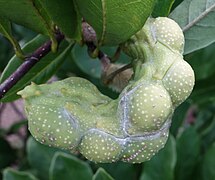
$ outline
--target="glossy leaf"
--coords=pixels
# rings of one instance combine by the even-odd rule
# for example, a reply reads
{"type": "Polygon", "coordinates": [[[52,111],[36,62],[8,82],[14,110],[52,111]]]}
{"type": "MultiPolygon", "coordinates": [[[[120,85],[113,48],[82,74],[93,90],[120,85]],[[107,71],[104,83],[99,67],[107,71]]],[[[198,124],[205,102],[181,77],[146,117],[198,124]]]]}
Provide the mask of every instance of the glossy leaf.
{"type": "Polygon", "coordinates": [[[63,33],[70,38],[76,39],[80,39],[80,27],[81,19],[77,14],[74,6],[73,1],[65,1],[63,2],[59,0],[47,1],[49,0],[43,1],[39,0],[31,1],[26,0],[12,1],[0,0],[0,15],[16,23],[24,26],[42,34],[50,36],[53,41],[54,39],[54,23],[61,29],[63,33]]]}
{"type": "MultiPolygon", "coordinates": [[[[9,60],[7,67],[6,65],[5,69],[2,74],[0,79],[0,83],[1,83],[15,71],[22,63],[22,61],[18,58],[15,56],[13,56],[10,61],[9,60]]],[[[48,40],[49,39],[44,36],[40,35],[39,35],[24,45],[23,49],[22,47],[24,53],[26,54],[30,54],[31,53],[44,43],[44,42],[48,40]]]]}
{"type": "Polygon", "coordinates": [[[187,128],[183,133],[177,140],[177,161],[175,169],[175,179],[178,180],[190,179],[192,178],[192,174],[199,156],[200,150],[200,138],[199,136],[193,127],[189,127],[191,128],[187,128]],[[188,170],[189,168],[189,172],[188,170]]]}
{"type": "Polygon", "coordinates": [[[174,178],[174,170],[176,162],[176,148],[175,139],[172,137],[174,136],[170,136],[164,148],[148,162],[144,163],[144,168],[141,176],[141,180],[173,180],[174,178]]]}
{"type": "Polygon", "coordinates": [[[48,35],[53,39],[54,39],[54,35],[52,29],[52,23],[50,19],[46,13],[46,17],[40,12],[41,10],[36,6],[35,1],[21,0],[17,1],[13,1],[1,0],[0,3],[0,12],[1,16],[10,20],[12,20],[11,21],[29,28],[35,31],[43,34],[48,35]]]}
{"type": "Polygon", "coordinates": [[[146,0],[142,1],[130,0],[122,0],[118,1],[112,0],[75,0],[81,15],[85,18],[84,19],[95,29],[100,44],[113,45],[117,45],[125,41],[139,30],[140,30],[151,13],[153,8],[154,0],[146,0]]]}
{"type": "Polygon", "coordinates": [[[152,14],[153,17],[159,17],[168,16],[170,12],[172,6],[175,0],[156,0],[155,6],[152,14]]]}
{"type": "Polygon", "coordinates": [[[40,177],[44,179],[48,179],[49,168],[51,164],[51,161],[55,153],[62,150],[60,150],[55,148],[51,148],[47,146],[41,144],[31,137],[30,137],[27,142],[27,154],[28,162],[30,163],[31,167],[35,169],[39,176],[40,177]]]}
{"type": "Polygon", "coordinates": [[[214,180],[215,178],[215,168],[214,170],[215,164],[215,145],[214,143],[210,149],[208,149],[208,150],[204,156],[202,166],[202,180],[214,180]]]}
{"type": "Polygon", "coordinates": [[[99,168],[95,174],[94,173],[93,180],[114,180],[103,168],[99,168]]]}
{"type": "Polygon", "coordinates": [[[27,172],[23,172],[19,171],[9,168],[8,168],[4,170],[3,173],[3,180],[39,180],[31,174],[27,172]]]}
{"type": "Polygon", "coordinates": [[[12,44],[17,56],[20,57],[24,58],[23,57],[23,56],[20,45],[19,44],[15,38],[13,37],[11,28],[11,24],[9,20],[2,17],[0,17],[0,34],[1,34],[7,38],[10,42],[12,44]]]}
{"type": "Polygon", "coordinates": [[[37,0],[40,7],[41,11],[45,11],[53,22],[54,22],[67,37],[74,39],[80,40],[81,36],[81,19],[76,12],[74,5],[72,0],[65,1],[57,0],[51,0],[53,1],[47,0],[37,0]]]}
{"type": "Polygon", "coordinates": [[[87,180],[91,179],[93,175],[90,166],[86,163],[82,161],[71,155],[63,153],[56,153],[52,161],[49,173],[50,177],[50,180],[69,179],[76,179],[87,180]]]}
{"type": "MultiPolygon", "coordinates": [[[[16,93],[32,82],[32,81],[39,84],[41,83],[45,83],[48,79],[49,80],[59,67],[65,60],[73,45],[74,44],[69,44],[65,42],[63,42],[60,46],[58,52],[56,53],[51,53],[46,56],[37,63],[20,81],[7,93],[1,101],[5,102],[14,100],[19,98],[19,97],[16,93]]],[[[14,72],[22,63],[15,55],[10,61],[4,71],[0,80],[0,82],[2,82],[14,72]]],[[[37,37],[28,43],[23,49],[24,52],[31,52],[35,50],[39,46],[41,46],[44,41],[48,39],[42,36],[37,36],[37,37]]]]}
{"type": "Polygon", "coordinates": [[[181,27],[182,28],[185,35],[186,42],[185,45],[185,49],[184,54],[187,54],[199,49],[203,48],[214,42],[215,42],[215,20],[214,22],[215,16],[215,0],[185,0],[170,14],[170,18],[174,19],[181,27]]]}

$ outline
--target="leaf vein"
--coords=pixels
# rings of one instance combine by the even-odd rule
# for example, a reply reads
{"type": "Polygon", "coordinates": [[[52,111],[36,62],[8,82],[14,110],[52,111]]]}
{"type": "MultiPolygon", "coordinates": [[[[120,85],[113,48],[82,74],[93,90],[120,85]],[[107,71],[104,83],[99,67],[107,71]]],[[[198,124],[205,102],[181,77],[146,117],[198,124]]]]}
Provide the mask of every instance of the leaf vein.
{"type": "Polygon", "coordinates": [[[102,4],[102,20],[103,18],[102,27],[103,25],[102,30],[102,36],[101,37],[100,44],[102,44],[105,38],[106,32],[106,26],[107,22],[105,21],[107,21],[106,16],[106,5],[105,0],[101,0],[102,4]]]}
{"type": "Polygon", "coordinates": [[[191,28],[193,26],[200,21],[212,11],[215,9],[215,4],[212,5],[212,6],[206,9],[205,10],[205,11],[193,20],[186,25],[183,29],[183,32],[185,32],[191,28]]]}

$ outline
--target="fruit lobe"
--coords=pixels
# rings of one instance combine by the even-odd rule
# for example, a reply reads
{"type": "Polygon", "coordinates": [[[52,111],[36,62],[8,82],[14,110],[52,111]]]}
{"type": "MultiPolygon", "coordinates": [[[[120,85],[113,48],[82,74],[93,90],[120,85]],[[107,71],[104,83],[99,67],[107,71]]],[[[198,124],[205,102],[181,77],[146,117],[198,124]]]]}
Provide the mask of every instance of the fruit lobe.
{"type": "Polygon", "coordinates": [[[76,150],[83,154],[86,158],[93,161],[102,163],[119,161],[119,160],[132,163],[140,163],[148,160],[164,146],[168,137],[171,118],[175,108],[187,98],[191,92],[194,85],[194,74],[192,69],[188,63],[184,61],[182,55],[184,43],[184,39],[183,34],[180,28],[174,21],[167,18],[150,18],[141,30],[127,41],[123,46],[124,51],[133,58],[133,65],[134,73],[132,78],[116,100],[113,100],[99,92],[97,88],[87,80],[77,77],[73,77],[47,85],[39,85],[33,84],[18,93],[25,99],[25,105],[26,112],[29,122],[29,129],[32,135],[41,143],[65,149],[72,151],[76,150]]]}

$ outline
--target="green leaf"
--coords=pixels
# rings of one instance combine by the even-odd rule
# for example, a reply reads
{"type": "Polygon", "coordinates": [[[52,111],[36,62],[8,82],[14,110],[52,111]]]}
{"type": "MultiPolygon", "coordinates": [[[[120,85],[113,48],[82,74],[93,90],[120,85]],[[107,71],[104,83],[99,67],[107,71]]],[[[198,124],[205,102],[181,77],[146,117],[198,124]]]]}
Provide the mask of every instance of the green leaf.
{"type": "Polygon", "coordinates": [[[205,107],[198,112],[198,116],[196,118],[194,126],[199,134],[200,134],[201,138],[201,142],[202,150],[205,151],[215,142],[215,113],[214,115],[215,109],[215,104],[210,105],[205,107]]]}
{"type": "Polygon", "coordinates": [[[36,180],[38,179],[31,174],[27,172],[23,172],[17,171],[13,169],[9,168],[8,168],[4,170],[3,173],[3,180],[36,180]]]}
{"type": "Polygon", "coordinates": [[[186,39],[184,55],[185,54],[187,54],[199,49],[203,48],[209,45],[214,42],[215,42],[215,20],[214,22],[215,16],[215,12],[214,14],[215,6],[215,0],[185,0],[170,14],[170,18],[174,19],[181,27],[182,28],[185,35],[185,41],[186,39]]]}
{"type": "Polygon", "coordinates": [[[1,16],[10,20],[11,21],[29,28],[37,32],[50,36],[53,41],[55,39],[54,34],[52,30],[52,23],[50,19],[49,19],[47,15],[45,16],[41,13],[41,9],[38,8],[36,2],[34,1],[25,0],[13,1],[1,0],[0,3],[0,12],[1,16]]]}
{"type": "Polygon", "coordinates": [[[154,0],[143,0],[145,1],[137,0],[122,0],[118,1],[112,0],[75,0],[77,6],[80,13],[84,18],[95,30],[100,44],[113,45],[117,45],[125,41],[138,31],[140,30],[151,13],[154,5],[154,0]]]}
{"type": "Polygon", "coordinates": [[[49,147],[41,144],[35,140],[31,137],[30,137],[27,142],[27,156],[29,163],[31,166],[31,167],[35,169],[38,174],[40,178],[47,179],[48,179],[49,170],[50,164],[51,166],[51,161],[55,153],[62,150],[54,148],[49,147]]]}
{"type": "Polygon", "coordinates": [[[156,0],[155,6],[153,11],[152,14],[153,17],[161,17],[168,16],[170,12],[172,6],[175,0],[156,0]]]}
{"type": "Polygon", "coordinates": [[[207,128],[213,121],[214,116],[214,112],[215,108],[208,107],[206,108],[200,109],[198,112],[197,117],[196,117],[194,126],[197,132],[201,135],[203,133],[204,135],[204,132],[207,128]]]}
{"type": "Polygon", "coordinates": [[[12,49],[10,44],[4,37],[0,35],[0,44],[3,44],[0,47],[0,71],[3,72],[4,68],[7,64],[9,59],[11,58],[14,53],[13,49],[12,49]]]}
{"type": "Polygon", "coordinates": [[[52,161],[49,173],[50,180],[69,179],[76,179],[87,180],[92,179],[93,174],[91,169],[89,165],[73,156],[68,154],[62,153],[58,152],[60,153],[56,153],[52,161]]]}
{"type": "MultiPolygon", "coordinates": [[[[102,71],[101,67],[101,63],[99,59],[98,58],[94,59],[91,58],[87,52],[87,48],[86,46],[82,47],[77,44],[76,44],[73,49],[72,52],[73,59],[78,67],[80,68],[80,70],[91,77],[99,79],[101,76],[102,71]]],[[[117,48],[115,47],[102,47],[101,50],[106,53],[109,57],[112,57],[115,53],[117,48]]],[[[119,60],[118,58],[117,63],[124,64],[126,64],[130,62],[130,58],[122,52],[120,54],[119,60]]]]}
{"type": "Polygon", "coordinates": [[[189,109],[191,105],[192,104],[186,101],[183,103],[178,107],[176,109],[174,112],[174,114],[172,120],[172,124],[170,130],[171,134],[175,137],[177,136],[179,129],[183,123],[186,117],[188,109],[189,109]]]}
{"type": "Polygon", "coordinates": [[[179,4],[183,2],[183,0],[175,0],[174,5],[173,3],[172,9],[175,9],[179,4]]]}
{"type": "MultiPolygon", "coordinates": [[[[33,39],[26,44],[25,44],[23,48],[22,48],[24,53],[26,54],[30,54],[31,53],[48,40],[49,39],[44,36],[40,35],[39,35],[33,39]]],[[[18,58],[15,56],[13,56],[9,62],[8,63],[8,64],[2,74],[0,79],[0,83],[1,83],[15,71],[22,63],[22,61],[18,58]]]]}
{"type": "Polygon", "coordinates": [[[191,54],[187,55],[185,58],[191,65],[193,68],[195,72],[196,80],[195,86],[190,98],[191,99],[200,106],[203,107],[208,105],[214,102],[215,98],[215,78],[214,80],[215,71],[214,67],[215,65],[215,54],[214,47],[215,49],[215,44],[213,44],[208,47],[191,54]]]}
{"type": "Polygon", "coordinates": [[[215,116],[214,116],[211,123],[205,130],[203,133],[202,141],[203,143],[204,149],[207,149],[211,144],[215,142],[215,116]]]}
{"type": "Polygon", "coordinates": [[[4,168],[9,165],[13,162],[14,162],[15,158],[16,158],[15,156],[15,152],[11,147],[7,141],[0,137],[0,171],[3,167],[4,168]]]}
{"type": "Polygon", "coordinates": [[[37,0],[38,4],[38,5],[43,13],[47,13],[47,14],[51,20],[52,21],[56,24],[65,35],[70,38],[80,40],[81,38],[81,18],[76,12],[73,1],[71,0],[66,1],[56,0],[37,0]]]}
{"type": "Polygon", "coordinates": [[[99,168],[95,174],[94,173],[93,180],[114,180],[103,168],[99,168]]]}
{"type": "Polygon", "coordinates": [[[126,179],[135,179],[136,175],[136,170],[134,165],[132,164],[121,162],[115,162],[117,163],[113,163],[109,164],[111,163],[93,164],[96,165],[99,167],[101,167],[115,179],[117,180],[126,179]]]}
{"type": "Polygon", "coordinates": [[[202,180],[214,180],[215,178],[215,167],[214,169],[215,165],[215,144],[213,144],[211,148],[207,151],[203,158],[202,169],[202,180]]]}
{"type": "Polygon", "coordinates": [[[11,25],[10,21],[4,18],[3,19],[0,15],[0,33],[7,38],[10,42],[12,44],[17,56],[23,58],[24,55],[23,54],[21,50],[21,48],[19,44],[16,39],[12,36],[11,25]]]}
{"type": "Polygon", "coordinates": [[[205,106],[214,102],[215,98],[215,79],[214,77],[215,73],[206,79],[201,80],[197,81],[193,91],[190,98],[192,99],[194,103],[196,103],[200,106],[205,106]]]}
{"type": "MultiPolygon", "coordinates": [[[[68,44],[68,43],[64,41],[60,46],[58,52],[56,53],[50,53],[47,55],[36,64],[19,82],[0,100],[4,102],[12,101],[19,98],[19,97],[16,93],[32,82],[32,81],[38,84],[44,83],[52,77],[52,76],[58,69],[65,60],[70,51],[73,46],[73,42],[72,44],[68,44]]],[[[1,83],[15,71],[22,63],[15,55],[10,61],[4,71],[0,80],[0,84],[1,83]]],[[[39,35],[40,36],[38,36],[28,43],[26,45],[23,49],[23,51],[27,53],[34,51],[37,47],[42,45],[42,44],[47,38],[44,37],[39,35]]]]}
{"type": "Polygon", "coordinates": [[[13,35],[12,34],[11,29],[11,25],[10,21],[4,18],[3,19],[0,15],[0,33],[6,37],[13,35]]]}
{"type": "Polygon", "coordinates": [[[80,40],[81,30],[81,18],[76,11],[72,0],[68,1],[52,0],[54,1],[44,0],[36,0],[32,1],[26,0],[13,1],[1,0],[0,3],[0,12],[1,16],[11,21],[24,26],[44,35],[48,35],[51,39],[53,43],[53,47],[56,48],[57,44],[54,34],[55,30],[55,25],[57,25],[67,37],[78,40],[80,40]]]}
{"type": "Polygon", "coordinates": [[[101,64],[99,60],[98,59],[94,59],[90,58],[90,57],[87,52],[87,48],[85,47],[81,47],[78,45],[77,45],[73,48],[72,52],[73,58],[78,67],[85,73],[92,77],[99,78],[100,78],[101,74],[101,64]]]}
{"type": "Polygon", "coordinates": [[[209,77],[215,73],[215,53],[214,48],[215,50],[215,44],[212,44],[206,48],[199,50],[186,56],[185,59],[187,60],[194,70],[195,74],[195,79],[198,80],[205,79],[209,77]]]}
{"type": "Polygon", "coordinates": [[[173,180],[174,178],[174,170],[176,162],[176,147],[175,140],[173,136],[170,136],[165,147],[148,162],[144,163],[144,168],[140,179],[143,180],[173,180]]]}
{"type": "Polygon", "coordinates": [[[196,131],[193,127],[188,127],[183,133],[177,140],[177,161],[175,169],[175,179],[178,180],[192,179],[192,174],[194,170],[200,151],[200,138],[196,131]]]}

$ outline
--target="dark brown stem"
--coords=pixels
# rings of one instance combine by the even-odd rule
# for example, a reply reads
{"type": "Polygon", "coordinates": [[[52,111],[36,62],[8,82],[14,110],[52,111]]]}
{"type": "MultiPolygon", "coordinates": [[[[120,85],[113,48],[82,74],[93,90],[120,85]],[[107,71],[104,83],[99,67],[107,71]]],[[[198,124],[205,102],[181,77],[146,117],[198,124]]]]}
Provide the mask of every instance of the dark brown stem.
{"type": "MultiPolygon", "coordinates": [[[[100,59],[102,67],[103,75],[110,67],[112,62],[115,62],[119,58],[121,51],[121,47],[119,46],[116,51],[116,52],[113,57],[114,58],[109,58],[105,53],[98,49],[98,48],[96,45],[97,42],[96,33],[94,30],[88,23],[84,22],[83,21],[82,26],[83,39],[88,48],[88,53],[91,55],[95,53],[93,52],[98,52],[97,57],[100,59]]],[[[106,86],[107,85],[114,80],[113,79],[117,76],[116,75],[132,67],[132,64],[128,64],[106,76],[104,76],[103,78],[103,82],[106,86]]]]}
{"type": "Polygon", "coordinates": [[[119,46],[116,51],[114,55],[111,59],[111,61],[112,63],[117,61],[119,58],[121,53],[121,49],[122,50],[120,46],[119,46]]]}
{"type": "MultiPolygon", "coordinates": [[[[19,66],[17,70],[6,79],[0,86],[0,99],[2,99],[7,92],[26,74],[30,69],[46,55],[51,51],[51,46],[52,42],[50,41],[48,41],[29,56],[25,58],[25,61],[19,66]]],[[[57,33],[56,35],[56,39],[59,44],[64,38],[64,35],[60,33],[57,33]]]]}
{"type": "MultiPolygon", "coordinates": [[[[88,23],[84,22],[82,24],[82,29],[83,39],[86,44],[88,48],[88,51],[91,55],[91,53],[95,52],[95,51],[97,48],[96,44],[97,42],[96,32],[95,31],[88,23]]],[[[97,56],[101,61],[103,57],[107,57],[108,56],[104,53],[102,51],[98,50],[98,56],[97,56]]]]}

